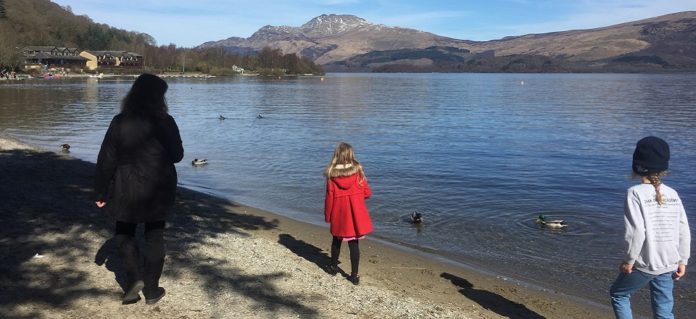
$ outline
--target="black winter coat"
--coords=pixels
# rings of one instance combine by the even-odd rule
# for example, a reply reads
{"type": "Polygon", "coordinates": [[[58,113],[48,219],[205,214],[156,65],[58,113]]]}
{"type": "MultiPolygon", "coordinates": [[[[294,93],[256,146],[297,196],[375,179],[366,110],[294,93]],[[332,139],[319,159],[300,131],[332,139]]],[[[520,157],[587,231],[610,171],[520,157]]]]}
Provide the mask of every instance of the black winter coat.
{"type": "Polygon", "coordinates": [[[138,223],[166,220],[174,203],[177,184],[177,175],[174,164],[182,160],[184,151],[177,124],[169,114],[159,117],[122,113],[114,117],[106,133],[97,159],[96,176],[96,186],[97,200],[105,201],[107,210],[116,221],[138,223]]]}

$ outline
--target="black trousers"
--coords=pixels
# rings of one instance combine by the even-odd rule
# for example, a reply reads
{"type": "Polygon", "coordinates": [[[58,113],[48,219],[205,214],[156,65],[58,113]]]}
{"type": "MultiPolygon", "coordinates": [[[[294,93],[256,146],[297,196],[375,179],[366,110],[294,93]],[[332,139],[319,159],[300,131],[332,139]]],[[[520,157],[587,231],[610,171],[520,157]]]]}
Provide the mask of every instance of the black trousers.
{"type": "Polygon", "coordinates": [[[153,290],[159,287],[159,281],[163,269],[165,253],[164,235],[165,221],[161,221],[145,223],[144,240],[144,253],[139,251],[135,238],[137,223],[116,222],[115,239],[122,264],[130,284],[141,279],[145,285],[144,290],[153,290]],[[142,274],[139,265],[142,259],[144,262],[142,274]]]}

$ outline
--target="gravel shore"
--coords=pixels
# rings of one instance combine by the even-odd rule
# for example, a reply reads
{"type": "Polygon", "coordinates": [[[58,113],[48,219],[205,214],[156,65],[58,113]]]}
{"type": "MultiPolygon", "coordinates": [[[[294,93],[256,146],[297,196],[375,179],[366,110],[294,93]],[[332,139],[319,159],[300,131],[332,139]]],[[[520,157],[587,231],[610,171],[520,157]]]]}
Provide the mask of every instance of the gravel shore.
{"type": "MultiPolygon", "coordinates": [[[[92,192],[94,164],[73,158],[66,153],[47,152],[8,138],[0,137],[0,283],[0,318],[611,318],[609,308],[587,304],[559,293],[539,290],[467,268],[438,261],[425,254],[414,253],[368,239],[361,242],[361,284],[355,287],[341,274],[332,277],[322,269],[328,261],[331,238],[327,228],[307,224],[201,193],[179,188],[175,213],[167,228],[167,257],[161,285],[167,289],[167,295],[156,305],[137,304],[124,306],[120,303],[123,279],[116,250],[111,239],[112,220],[94,206],[92,192]]],[[[347,247],[343,247],[341,269],[350,271],[347,247]]]]}

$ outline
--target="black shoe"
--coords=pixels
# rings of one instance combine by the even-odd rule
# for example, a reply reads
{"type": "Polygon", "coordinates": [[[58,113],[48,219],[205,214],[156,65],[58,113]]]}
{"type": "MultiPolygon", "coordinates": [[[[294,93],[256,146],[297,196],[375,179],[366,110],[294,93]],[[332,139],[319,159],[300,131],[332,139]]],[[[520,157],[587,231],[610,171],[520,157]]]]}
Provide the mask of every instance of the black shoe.
{"type": "Polygon", "coordinates": [[[165,296],[165,289],[161,287],[157,287],[152,291],[147,290],[143,291],[146,300],[146,304],[150,305],[156,303],[165,296]]]}
{"type": "Polygon", "coordinates": [[[360,276],[358,275],[352,275],[348,277],[348,280],[354,285],[358,285],[360,280],[360,276]]]}
{"type": "Polygon", "coordinates": [[[141,300],[141,298],[138,294],[135,299],[126,300],[122,300],[122,305],[134,304],[141,300]]]}
{"type": "Polygon", "coordinates": [[[139,294],[141,290],[142,290],[144,286],[144,282],[142,280],[138,280],[131,284],[131,286],[127,289],[122,298],[122,304],[132,304],[137,302],[141,299],[139,294]]]}
{"type": "Polygon", "coordinates": [[[333,276],[335,276],[338,272],[338,267],[335,265],[328,265],[326,269],[327,273],[328,273],[333,276]]]}

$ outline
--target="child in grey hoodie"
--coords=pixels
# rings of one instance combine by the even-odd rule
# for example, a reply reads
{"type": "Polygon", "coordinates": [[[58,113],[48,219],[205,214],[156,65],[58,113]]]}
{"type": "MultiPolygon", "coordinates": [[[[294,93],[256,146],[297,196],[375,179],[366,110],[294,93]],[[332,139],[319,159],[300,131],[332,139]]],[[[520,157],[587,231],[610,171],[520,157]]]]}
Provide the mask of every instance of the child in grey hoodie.
{"type": "Polygon", "coordinates": [[[610,289],[612,305],[616,317],[620,319],[632,318],[630,298],[634,292],[649,283],[653,310],[655,318],[674,318],[672,311],[674,301],[672,293],[674,280],[678,280],[684,275],[690,252],[690,231],[684,207],[676,191],[660,181],[667,169],[670,153],[668,144],[662,139],[650,136],[642,139],[638,142],[633,155],[633,172],[641,177],[642,183],[628,188],[625,205],[625,235],[626,253],[620,268],[620,274],[610,289]]]}

